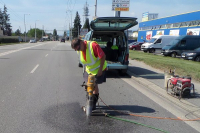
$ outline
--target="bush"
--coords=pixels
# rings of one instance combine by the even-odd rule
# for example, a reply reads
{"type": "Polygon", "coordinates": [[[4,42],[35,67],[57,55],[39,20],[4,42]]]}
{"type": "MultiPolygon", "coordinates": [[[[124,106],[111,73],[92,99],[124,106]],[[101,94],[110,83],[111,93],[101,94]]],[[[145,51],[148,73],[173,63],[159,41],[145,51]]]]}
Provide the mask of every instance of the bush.
{"type": "Polygon", "coordinates": [[[14,43],[19,42],[19,39],[13,38],[0,38],[0,43],[14,43]]]}

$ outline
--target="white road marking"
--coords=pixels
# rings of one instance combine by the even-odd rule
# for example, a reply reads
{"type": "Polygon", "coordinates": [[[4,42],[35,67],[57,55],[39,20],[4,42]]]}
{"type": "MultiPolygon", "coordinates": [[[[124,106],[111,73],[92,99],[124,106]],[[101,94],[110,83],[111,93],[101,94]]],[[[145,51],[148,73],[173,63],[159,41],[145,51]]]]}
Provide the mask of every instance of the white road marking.
{"type": "Polygon", "coordinates": [[[35,47],[46,44],[48,43],[42,43],[44,44],[40,44],[32,46],[19,49],[15,50],[8,51],[3,53],[0,53],[0,57],[6,55],[16,52],[26,49],[32,48],[35,47]]]}
{"type": "Polygon", "coordinates": [[[35,67],[30,73],[34,73],[34,71],[38,68],[39,64],[38,63],[35,67]]]}
{"type": "Polygon", "coordinates": [[[47,57],[49,55],[47,54],[44,56],[47,57]]]}

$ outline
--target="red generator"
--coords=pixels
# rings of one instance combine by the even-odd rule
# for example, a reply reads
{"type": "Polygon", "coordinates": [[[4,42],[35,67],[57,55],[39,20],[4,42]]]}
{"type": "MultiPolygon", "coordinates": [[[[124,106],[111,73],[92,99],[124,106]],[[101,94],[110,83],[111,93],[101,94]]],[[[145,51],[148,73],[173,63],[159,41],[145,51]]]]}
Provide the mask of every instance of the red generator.
{"type": "Polygon", "coordinates": [[[179,97],[179,99],[186,96],[190,96],[191,94],[191,90],[193,93],[193,97],[195,94],[194,84],[192,83],[191,82],[191,77],[187,76],[183,77],[175,76],[171,78],[170,78],[167,83],[167,92],[168,94],[172,94],[179,97]]]}

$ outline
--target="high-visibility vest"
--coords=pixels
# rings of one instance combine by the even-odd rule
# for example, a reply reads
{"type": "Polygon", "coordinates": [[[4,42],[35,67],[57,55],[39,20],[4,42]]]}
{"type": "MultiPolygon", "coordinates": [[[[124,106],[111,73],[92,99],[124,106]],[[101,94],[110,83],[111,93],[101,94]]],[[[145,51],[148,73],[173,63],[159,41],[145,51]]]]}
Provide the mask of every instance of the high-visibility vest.
{"type": "Polygon", "coordinates": [[[118,50],[118,46],[114,45],[111,47],[111,49],[116,50],[118,50]]]}
{"type": "MultiPolygon", "coordinates": [[[[100,65],[100,61],[101,61],[99,57],[95,57],[94,52],[92,47],[92,43],[95,41],[87,41],[86,56],[86,61],[85,61],[82,51],[80,51],[80,60],[82,63],[82,64],[86,65],[86,71],[89,75],[90,74],[96,75],[98,72],[100,65]]],[[[107,68],[107,64],[106,60],[105,60],[102,70],[105,70],[106,66],[107,68]]]]}

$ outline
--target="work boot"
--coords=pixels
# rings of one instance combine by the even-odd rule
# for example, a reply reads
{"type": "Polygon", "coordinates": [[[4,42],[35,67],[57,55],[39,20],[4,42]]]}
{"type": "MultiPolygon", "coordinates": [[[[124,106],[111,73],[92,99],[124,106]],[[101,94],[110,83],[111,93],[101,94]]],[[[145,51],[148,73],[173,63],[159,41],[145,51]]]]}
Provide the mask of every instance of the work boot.
{"type": "Polygon", "coordinates": [[[93,106],[92,110],[96,110],[96,104],[98,100],[99,96],[99,94],[94,94],[93,97],[94,95],[93,100],[93,106]]]}

